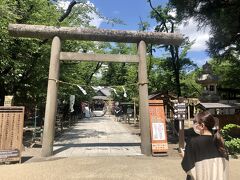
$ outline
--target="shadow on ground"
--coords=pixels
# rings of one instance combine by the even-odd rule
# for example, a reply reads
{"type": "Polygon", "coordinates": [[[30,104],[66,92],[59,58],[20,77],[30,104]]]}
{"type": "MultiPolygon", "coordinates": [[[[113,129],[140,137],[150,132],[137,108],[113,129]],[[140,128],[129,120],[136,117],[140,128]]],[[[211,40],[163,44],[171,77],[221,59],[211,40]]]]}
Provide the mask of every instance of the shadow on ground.
{"type": "Polygon", "coordinates": [[[107,133],[103,131],[99,131],[91,129],[74,129],[72,128],[68,130],[62,134],[57,137],[56,136],[56,141],[66,141],[75,139],[84,138],[89,138],[96,137],[100,138],[102,136],[107,135],[107,133]]]}
{"type": "Polygon", "coordinates": [[[77,148],[84,147],[96,147],[94,148],[99,147],[132,147],[134,146],[138,147],[142,144],[138,143],[84,143],[80,144],[57,144],[53,146],[57,147],[61,146],[61,147],[54,151],[54,155],[66,150],[70,148],[74,148],[79,147],[77,148]]]}

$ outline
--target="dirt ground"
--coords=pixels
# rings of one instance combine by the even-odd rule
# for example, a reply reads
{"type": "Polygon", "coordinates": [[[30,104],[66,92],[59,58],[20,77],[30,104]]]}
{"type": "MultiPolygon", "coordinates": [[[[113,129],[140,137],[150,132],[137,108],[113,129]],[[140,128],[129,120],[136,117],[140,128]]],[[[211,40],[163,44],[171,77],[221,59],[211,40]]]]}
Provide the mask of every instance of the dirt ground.
{"type": "MultiPolygon", "coordinates": [[[[42,147],[36,144],[32,147],[34,148],[26,147],[23,153],[22,164],[0,165],[0,180],[52,180],[62,180],[93,179],[147,179],[170,180],[184,180],[186,176],[181,167],[181,158],[178,153],[177,148],[178,148],[177,137],[168,132],[168,140],[169,144],[167,156],[158,157],[134,156],[95,156],[83,157],[61,158],[42,158],[40,155],[42,147]]],[[[238,180],[240,176],[239,166],[240,168],[240,159],[230,159],[230,180],[238,180]]],[[[140,130],[132,124],[131,125],[123,123],[125,127],[129,129],[134,134],[140,134],[140,130]]]]}
{"type": "MultiPolygon", "coordinates": [[[[75,158],[53,159],[44,159],[40,162],[19,164],[11,165],[4,165],[0,166],[0,179],[3,180],[61,180],[94,179],[135,179],[146,179],[169,180],[184,180],[186,176],[182,169],[180,165],[181,158],[159,157],[133,156],[135,157],[81,157],[75,158]]],[[[240,176],[240,172],[239,170],[240,164],[240,160],[230,159],[230,180],[238,180],[240,176]]]]}

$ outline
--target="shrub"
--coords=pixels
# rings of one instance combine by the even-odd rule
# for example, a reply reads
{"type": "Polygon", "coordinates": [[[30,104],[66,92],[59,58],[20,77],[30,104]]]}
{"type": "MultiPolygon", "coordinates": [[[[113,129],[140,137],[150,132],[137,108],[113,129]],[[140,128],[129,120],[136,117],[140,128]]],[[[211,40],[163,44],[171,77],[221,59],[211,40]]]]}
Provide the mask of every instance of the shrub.
{"type": "Polygon", "coordinates": [[[229,124],[225,126],[224,126],[222,130],[221,129],[221,134],[222,134],[225,141],[225,145],[229,152],[229,153],[233,155],[240,154],[240,138],[236,137],[234,137],[232,136],[237,134],[233,132],[236,132],[236,129],[239,133],[240,129],[240,126],[235,124],[229,124]]]}

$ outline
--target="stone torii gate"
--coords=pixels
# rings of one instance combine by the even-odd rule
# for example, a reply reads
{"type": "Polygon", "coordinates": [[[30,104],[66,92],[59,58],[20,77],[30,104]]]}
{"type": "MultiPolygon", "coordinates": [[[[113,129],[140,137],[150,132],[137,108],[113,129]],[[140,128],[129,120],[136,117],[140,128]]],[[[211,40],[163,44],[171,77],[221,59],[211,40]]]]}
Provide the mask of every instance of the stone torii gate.
{"type": "Polygon", "coordinates": [[[146,155],[151,155],[151,147],[150,128],[148,102],[148,82],[147,75],[146,52],[146,43],[156,44],[179,45],[183,42],[183,36],[179,34],[154,32],[146,32],[126,31],[114,30],[92,29],[87,29],[72,27],[58,27],[37,25],[15,24],[9,24],[8,30],[12,36],[19,37],[26,37],[44,39],[52,39],[48,84],[46,105],[45,112],[45,118],[43,135],[42,154],[43,157],[47,157],[53,155],[53,147],[55,123],[56,118],[57,100],[58,85],[57,81],[59,80],[59,60],[84,61],[121,62],[134,63],[138,63],[138,72],[139,94],[140,103],[139,106],[140,110],[141,138],[141,152],[146,155]],[[137,43],[138,51],[138,55],[100,54],[92,54],[68,52],[61,52],[61,40],[74,40],[97,41],[114,42],[137,43]]]}

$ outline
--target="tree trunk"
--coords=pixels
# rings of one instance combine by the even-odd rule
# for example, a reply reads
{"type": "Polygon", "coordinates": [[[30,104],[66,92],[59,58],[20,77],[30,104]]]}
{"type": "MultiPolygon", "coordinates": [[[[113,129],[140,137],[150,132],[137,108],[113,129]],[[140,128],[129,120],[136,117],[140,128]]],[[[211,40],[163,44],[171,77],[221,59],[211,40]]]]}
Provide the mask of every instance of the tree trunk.
{"type": "Polygon", "coordinates": [[[4,104],[4,99],[6,91],[5,93],[5,91],[4,82],[0,82],[0,106],[3,106],[4,104]]]}
{"type": "Polygon", "coordinates": [[[101,68],[102,64],[103,63],[99,62],[98,63],[95,68],[94,70],[89,77],[86,82],[86,84],[90,84],[91,81],[94,74],[101,68]]]}
{"type": "Polygon", "coordinates": [[[176,84],[178,95],[179,98],[181,95],[181,91],[180,76],[180,62],[179,58],[178,53],[179,52],[178,47],[176,47],[174,48],[175,52],[176,64],[176,70],[175,74],[176,80],[176,84]]]}
{"type": "Polygon", "coordinates": [[[172,60],[173,70],[175,78],[175,83],[177,91],[178,98],[179,97],[181,96],[181,92],[180,77],[180,66],[178,54],[178,48],[174,47],[175,46],[170,46],[171,58],[172,60]]]}

